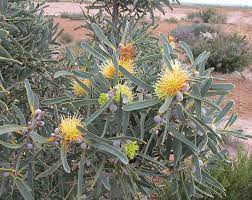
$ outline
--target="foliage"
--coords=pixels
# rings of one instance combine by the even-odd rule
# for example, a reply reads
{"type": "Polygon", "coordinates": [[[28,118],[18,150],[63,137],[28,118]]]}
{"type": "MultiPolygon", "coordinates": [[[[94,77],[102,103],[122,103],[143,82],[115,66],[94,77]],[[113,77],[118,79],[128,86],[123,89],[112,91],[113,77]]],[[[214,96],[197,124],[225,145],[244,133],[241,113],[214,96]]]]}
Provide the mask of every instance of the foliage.
{"type": "MultiPolygon", "coordinates": [[[[45,19],[43,15],[43,8],[46,6],[42,3],[36,5],[30,1],[19,1],[16,3],[10,3],[6,0],[4,0],[1,7],[0,36],[1,38],[0,43],[1,81],[0,83],[7,95],[7,90],[15,91],[15,96],[8,96],[8,100],[11,101],[22,96],[22,90],[24,89],[19,86],[26,78],[31,77],[37,80],[51,72],[51,65],[56,62],[53,57],[59,53],[57,46],[56,40],[61,31],[58,31],[58,26],[54,24],[52,19],[45,19]]],[[[48,85],[45,82],[41,83],[41,91],[48,85]]]]}
{"type": "Polygon", "coordinates": [[[179,26],[170,32],[171,35],[175,38],[180,41],[184,41],[189,44],[193,44],[195,41],[196,40],[200,37],[202,33],[209,33],[214,34],[219,32],[212,26],[204,24],[191,24],[193,25],[189,25],[179,26]]]}
{"type": "MultiPolygon", "coordinates": [[[[224,162],[220,162],[218,165],[218,168],[210,170],[212,175],[225,187],[227,196],[222,198],[224,200],[244,200],[251,199],[251,192],[252,186],[251,182],[252,178],[252,174],[251,170],[252,164],[252,158],[250,157],[245,153],[240,150],[242,149],[238,149],[237,153],[237,157],[236,159],[232,164],[228,164],[224,162]]],[[[214,198],[217,199],[222,199],[220,198],[214,198]]],[[[207,199],[211,199],[209,198],[204,198],[207,199]]]]}
{"type": "Polygon", "coordinates": [[[194,55],[198,55],[203,49],[211,52],[211,56],[209,58],[207,63],[207,67],[214,67],[215,71],[218,71],[226,73],[228,72],[232,72],[236,70],[241,70],[248,65],[250,52],[248,42],[245,37],[237,35],[238,34],[231,35],[219,34],[215,36],[209,33],[209,36],[206,35],[195,40],[192,46],[194,55]]]}
{"type": "MultiPolygon", "coordinates": [[[[119,22],[112,17],[110,23],[105,26],[90,22],[90,27],[96,36],[91,41],[80,43],[85,51],[76,57],[68,48],[66,49],[67,67],[55,73],[51,87],[56,91],[49,97],[31,83],[33,78],[25,79],[24,86],[26,94],[21,97],[27,102],[17,105],[0,101],[2,108],[0,117],[0,167],[2,188],[0,198],[5,199],[78,199],[142,199],[155,193],[161,194],[163,187],[156,182],[157,178],[170,181],[172,185],[172,192],[179,200],[184,194],[188,198],[210,196],[217,193],[224,196],[226,190],[208,172],[205,163],[214,165],[220,160],[227,161],[226,151],[221,148],[222,142],[221,135],[229,135],[245,138],[242,130],[235,130],[231,127],[238,117],[232,111],[234,101],[224,101],[224,97],[235,87],[231,84],[221,82],[215,83],[215,79],[211,74],[212,69],[206,69],[205,64],[209,56],[209,52],[203,51],[198,57],[194,57],[190,48],[185,42],[176,43],[174,38],[160,34],[161,41],[151,34],[152,25],[142,25],[135,15],[127,16],[128,10],[123,11],[120,4],[112,14],[120,13],[119,22]],[[57,87],[52,87],[56,83],[57,87]]],[[[161,1],[146,2],[138,1],[131,1],[122,8],[127,8],[138,2],[142,7],[134,12],[151,12],[161,1]]],[[[111,3],[105,4],[111,9],[111,3]]],[[[118,1],[111,1],[118,5],[118,1]]]]}
{"type": "Polygon", "coordinates": [[[178,23],[178,19],[174,17],[171,17],[167,19],[164,21],[171,23],[178,23]]]}
{"type": "Polygon", "coordinates": [[[187,15],[187,19],[190,19],[188,20],[193,21],[198,18],[201,19],[205,23],[226,23],[227,19],[226,15],[218,13],[217,12],[217,11],[211,8],[207,8],[209,9],[204,9],[199,11],[190,13],[187,15]]]}
{"type": "MultiPolygon", "coordinates": [[[[218,200],[222,199],[225,200],[246,200],[251,198],[251,193],[250,193],[252,185],[251,184],[252,175],[251,170],[252,162],[252,158],[250,157],[240,149],[238,149],[237,154],[237,158],[232,163],[228,163],[221,161],[214,166],[209,165],[209,172],[217,181],[223,185],[226,190],[226,197],[218,197],[218,195],[214,195],[214,198],[218,200]]],[[[177,198],[172,195],[171,189],[171,185],[169,182],[165,182],[165,186],[164,193],[161,199],[169,199],[174,200],[177,198]]],[[[213,198],[207,197],[202,199],[209,200],[213,198]]]]}
{"type": "Polygon", "coordinates": [[[249,61],[250,53],[249,45],[246,37],[240,36],[237,34],[232,34],[228,35],[219,31],[217,31],[214,27],[202,24],[194,24],[196,25],[191,25],[179,27],[172,31],[171,30],[171,35],[173,35],[176,39],[184,41],[188,43],[192,49],[193,55],[198,55],[205,50],[211,53],[207,62],[206,67],[210,68],[214,68],[215,71],[225,72],[223,73],[231,72],[237,70],[241,70],[248,65],[249,61]]]}

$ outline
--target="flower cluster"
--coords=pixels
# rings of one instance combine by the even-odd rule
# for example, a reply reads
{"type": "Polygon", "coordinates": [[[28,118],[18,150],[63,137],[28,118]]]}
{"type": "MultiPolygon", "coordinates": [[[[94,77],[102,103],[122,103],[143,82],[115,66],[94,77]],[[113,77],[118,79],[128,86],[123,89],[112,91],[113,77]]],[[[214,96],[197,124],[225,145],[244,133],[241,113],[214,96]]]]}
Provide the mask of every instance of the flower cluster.
{"type": "Polygon", "coordinates": [[[185,91],[183,90],[188,89],[188,87],[189,75],[187,71],[181,67],[181,65],[179,61],[175,60],[174,64],[172,67],[172,69],[167,68],[163,70],[164,71],[160,74],[160,78],[157,81],[155,85],[155,92],[158,97],[158,98],[163,100],[167,98],[167,97],[174,96],[179,93],[185,91]]]}

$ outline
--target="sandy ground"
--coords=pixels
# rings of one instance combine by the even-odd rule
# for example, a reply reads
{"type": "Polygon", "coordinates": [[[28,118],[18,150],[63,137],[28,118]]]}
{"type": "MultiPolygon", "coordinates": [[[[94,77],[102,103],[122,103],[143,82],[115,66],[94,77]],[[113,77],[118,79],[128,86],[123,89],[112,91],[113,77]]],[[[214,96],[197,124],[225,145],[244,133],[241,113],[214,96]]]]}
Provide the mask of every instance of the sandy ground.
{"type": "MultiPolygon", "coordinates": [[[[241,128],[248,134],[252,135],[252,68],[250,67],[243,72],[242,75],[236,72],[232,74],[214,74],[217,76],[224,78],[228,81],[236,85],[236,87],[229,96],[230,99],[234,99],[236,103],[235,110],[238,114],[239,118],[236,123],[235,127],[240,129],[241,128]]],[[[59,23],[61,28],[64,28],[65,32],[70,34],[78,41],[87,39],[87,31],[83,29],[73,30],[77,27],[83,25],[84,22],[80,20],[73,20],[60,18],[60,13],[66,12],[69,13],[80,13],[84,10],[85,11],[84,5],[81,5],[77,3],[48,3],[49,7],[45,9],[45,14],[54,16],[55,23],[59,23]]],[[[252,41],[252,9],[224,8],[217,8],[219,12],[227,14],[227,24],[215,25],[216,27],[221,26],[222,30],[229,33],[232,32],[239,32],[239,34],[246,36],[251,43],[252,41]]],[[[156,34],[163,33],[167,33],[179,25],[190,24],[190,22],[185,22],[184,20],[180,20],[179,23],[168,23],[165,19],[172,17],[179,19],[185,18],[187,13],[200,9],[200,7],[182,7],[175,7],[173,12],[168,9],[170,8],[164,8],[167,14],[164,16],[157,12],[159,23],[159,27],[153,32],[156,34]]],[[[252,139],[245,141],[244,144],[248,151],[252,152],[252,139]]]]}

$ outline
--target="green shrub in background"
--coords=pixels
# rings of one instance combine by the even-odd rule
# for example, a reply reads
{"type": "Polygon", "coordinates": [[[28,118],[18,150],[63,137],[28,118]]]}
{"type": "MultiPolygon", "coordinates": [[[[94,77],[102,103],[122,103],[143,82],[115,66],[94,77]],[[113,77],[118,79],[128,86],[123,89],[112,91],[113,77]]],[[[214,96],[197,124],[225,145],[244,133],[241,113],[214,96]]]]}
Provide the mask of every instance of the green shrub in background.
{"type": "Polygon", "coordinates": [[[199,55],[202,51],[207,50],[211,53],[205,67],[212,68],[216,71],[227,73],[228,72],[232,72],[236,70],[241,70],[249,64],[250,50],[248,40],[244,37],[237,34],[233,34],[229,35],[217,30],[213,27],[208,25],[200,24],[195,24],[191,25],[183,26],[177,28],[170,33],[179,40],[182,40],[188,43],[192,49],[194,55],[199,55]]]}
{"type": "MultiPolygon", "coordinates": [[[[161,195],[164,188],[160,179],[168,181],[172,186],[171,193],[178,199],[199,197],[210,196],[217,193],[225,197],[225,189],[211,174],[206,164],[216,164],[221,160],[228,162],[227,152],[221,148],[223,135],[245,138],[243,131],[231,129],[238,116],[232,110],[234,101],[224,101],[224,97],[235,87],[231,84],[221,82],[215,83],[211,73],[213,69],[206,69],[205,64],[211,53],[204,51],[196,58],[185,41],[175,42],[172,38],[160,33],[160,40],[151,34],[152,25],[145,25],[140,22],[141,17],[157,8],[162,11],[164,5],[170,5],[168,1],[128,1],[123,4],[119,0],[107,1],[98,1],[98,7],[111,16],[105,25],[88,21],[94,37],[89,42],[82,42],[81,46],[85,51],[76,57],[68,48],[66,52],[67,61],[60,64],[68,64],[66,68],[55,73],[53,81],[48,81],[54,92],[50,97],[33,84],[33,77],[24,80],[26,95],[22,94],[23,104],[13,105],[9,102],[0,101],[5,110],[0,110],[0,178],[1,184],[0,199],[51,199],[55,200],[62,199],[140,199],[149,198],[152,194],[161,195]],[[229,112],[233,113],[228,117],[229,112]]],[[[96,22],[99,15],[89,17],[96,22]]],[[[92,8],[97,8],[96,2],[92,8]]],[[[16,95],[15,91],[11,90],[12,94],[16,95]]]]}
{"type": "Polygon", "coordinates": [[[221,24],[226,23],[227,19],[226,15],[222,14],[220,14],[215,10],[211,8],[207,9],[205,9],[195,12],[190,13],[187,15],[187,19],[191,20],[189,21],[193,21],[199,19],[200,19],[205,23],[219,23],[221,24]]]}
{"type": "MultiPolygon", "coordinates": [[[[251,172],[252,164],[252,159],[250,155],[250,157],[239,149],[237,152],[236,159],[233,163],[229,164],[222,162],[219,163],[217,169],[210,170],[211,174],[225,187],[226,191],[226,197],[218,198],[215,197],[215,199],[232,200],[247,200],[252,198],[252,192],[251,194],[252,186],[252,170],[251,172]]],[[[212,198],[205,198],[203,199],[209,200],[212,198]]]]}
{"type": "MultiPolygon", "coordinates": [[[[238,149],[236,156],[237,156],[235,160],[231,163],[226,163],[222,161],[220,162],[214,167],[210,165],[210,173],[219,183],[223,185],[226,190],[226,196],[219,197],[218,194],[213,194],[215,200],[219,200],[223,199],[224,200],[246,200],[251,199],[252,195],[251,193],[252,185],[252,173],[251,169],[252,165],[252,158],[250,157],[240,149],[238,149]]],[[[165,186],[164,193],[161,199],[175,200],[176,198],[171,191],[171,185],[168,181],[164,183],[165,186]]],[[[204,197],[203,200],[209,200],[214,199],[211,197],[204,197]]],[[[186,199],[186,197],[182,197],[182,199],[186,199]]]]}
{"type": "Polygon", "coordinates": [[[194,55],[198,55],[203,49],[211,52],[211,56],[209,58],[207,62],[207,67],[213,67],[217,71],[227,73],[232,72],[236,70],[241,70],[248,65],[250,53],[248,41],[247,42],[246,37],[240,36],[236,34],[231,35],[221,34],[210,34],[206,33],[205,36],[199,38],[195,40],[191,47],[192,47],[194,55]]]}

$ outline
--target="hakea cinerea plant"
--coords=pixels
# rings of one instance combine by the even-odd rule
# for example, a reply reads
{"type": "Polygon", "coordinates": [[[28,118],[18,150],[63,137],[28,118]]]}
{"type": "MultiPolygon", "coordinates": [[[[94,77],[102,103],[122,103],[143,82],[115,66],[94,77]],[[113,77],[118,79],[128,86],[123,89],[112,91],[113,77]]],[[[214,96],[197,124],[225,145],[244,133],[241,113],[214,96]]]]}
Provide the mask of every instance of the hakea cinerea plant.
{"type": "MultiPolygon", "coordinates": [[[[91,24],[98,40],[93,42],[80,44],[86,50],[85,54],[78,57],[76,62],[79,67],[75,69],[56,72],[54,77],[62,84],[56,89],[65,90],[61,96],[44,99],[39,103],[38,97],[32,90],[27,79],[25,85],[30,110],[21,109],[13,104],[11,109],[6,108],[1,114],[0,139],[1,158],[0,162],[1,180],[6,190],[0,194],[3,199],[20,199],[20,194],[26,199],[141,199],[148,198],[153,194],[160,195],[163,189],[164,183],[171,185],[171,193],[178,199],[192,199],[196,197],[225,195],[225,190],[222,185],[211,176],[209,169],[216,167],[219,160],[228,161],[227,152],[221,149],[223,135],[230,135],[245,138],[241,130],[233,130],[231,126],[237,118],[237,114],[227,115],[234,105],[233,101],[223,102],[224,98],[234,86],[223,82],[215,83],[215,79],[211,74],[211,69],[205,69],[205,63],[209,55],[206,51],[195,58],[187,44],[161,34],[161,42],[150,34],[150,28],[138,29],[134,27],[134,19],[122,26],[123,31],[110,37],[106,36],[97,24],[91,24]],[[28,117],[30,122],[26,123],[28,117]]],[[[67,56],[71,63],[75,63],[72,55],[68,51],[67,56]]],[[[3,108],[4,103],[0,102],[3,108]]]]}

